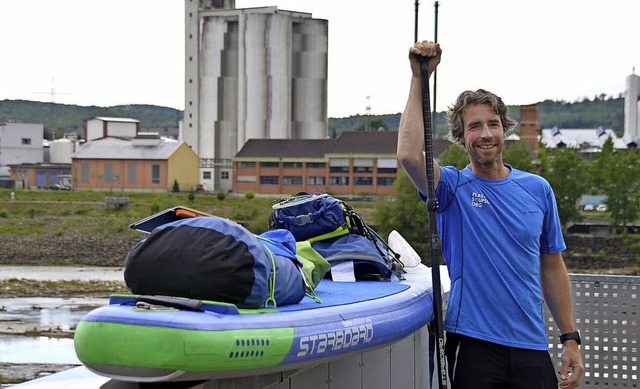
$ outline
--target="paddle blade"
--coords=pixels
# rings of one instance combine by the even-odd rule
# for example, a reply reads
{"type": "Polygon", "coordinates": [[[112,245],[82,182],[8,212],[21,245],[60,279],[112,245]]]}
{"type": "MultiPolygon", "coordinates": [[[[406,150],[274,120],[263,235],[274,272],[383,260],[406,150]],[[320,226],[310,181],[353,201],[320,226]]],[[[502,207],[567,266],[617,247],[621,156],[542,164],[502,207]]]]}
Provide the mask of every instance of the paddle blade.
{"type": "Polygon", "coordinates": [[[396,252],[400,254],[400,259],[406,267],[414,267],[421,263],[421,259],[417,252],[413,248],[402,236],[398,231],[394,230],[389,234],[388,243],[391,249],[396,252]]]}

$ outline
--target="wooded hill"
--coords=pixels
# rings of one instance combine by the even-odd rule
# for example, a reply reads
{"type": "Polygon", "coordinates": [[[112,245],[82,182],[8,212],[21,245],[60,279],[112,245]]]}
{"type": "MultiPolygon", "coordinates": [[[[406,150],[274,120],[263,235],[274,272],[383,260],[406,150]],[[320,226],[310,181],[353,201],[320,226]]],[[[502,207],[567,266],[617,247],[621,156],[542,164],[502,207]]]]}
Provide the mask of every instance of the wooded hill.
{"type": "MultiPolygon", "coordinates": [[[[121,105],[109,107],[84,106],[17,100],[1,100],[0,105],[0,122],[44,123],[46,139],[52,139],[54,129],[58,136],[63,133],[75,132],[81,135],[84,121],[97,116],[134,118],[140,121],[142,130],[154,130],[178,127],[178,122],[183,118],[183,112],[174,108],[146,105],[121,105]]],[[[548,100],[537,103],[541,128],[596,128],[601,126],[615,131],[620,137],[624,130],[624,97],[613,98],[602,95],[591,100],[587,99],[575,102],[555,101],[548,100]]],[[[329,136],[336,137],[345,131],[372,129],[396,130],[399,124],[401,113],[380,115],[357,115],[341,118],[329,118],[329,136]]],[[[438,112],[434,117],[436,121],[436,134],[443,137],[446,132],[445,112],[438,112]]],[[[520,106],[511,106],[509,115],[519,122],[520,106]]]]}

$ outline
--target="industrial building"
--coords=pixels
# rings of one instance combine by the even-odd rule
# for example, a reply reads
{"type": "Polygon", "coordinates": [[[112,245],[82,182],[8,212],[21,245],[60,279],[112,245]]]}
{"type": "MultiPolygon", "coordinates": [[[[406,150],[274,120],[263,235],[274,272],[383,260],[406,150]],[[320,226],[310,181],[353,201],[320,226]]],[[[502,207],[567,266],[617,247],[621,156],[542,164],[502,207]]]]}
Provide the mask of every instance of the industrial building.
{"type": "Polygon", "coordinates": [[[187,0],[185,14],[185,108],[180,138],[186,141],[200,157],[200,181],[205,191],[232,190],[233,182],[232,159],[249,139],[322,139],[327,137],[327,82],[328,20],[315,19],[308,13],[280,10],[275,7],[236,9],[234,0],[187,0]]]}
{"type": "Polygon", "coordinates": [[[123,190],[141,192],[157,192],[166,193],[171,192],[175,184],[183,191],[197,190],[198,186],[197,167],[200,159],[186,143],[164,138],[154,133],[139,133],[135,138],[125,138],[107,137],[93,140],[86,143],[72,156],[72,163],[73,189],[78,190],[123,190]]]}
{"type": "Polygon", "coordinates": [[[640,77],[635,74],[635,72],[627,77],[626,82],[625,98],[624,121],[624,130],[623,141],[630,147],[637,147],[640,140],[640,77]]]}
{"type": "Polygon", "coordinates": [[[13,164],[32,163],[40,163],[44,162],[43,143],[44,125],[39,123],[24,123],[9,122],[5,123],[0,123],[0,166],[5,166],[13,164]]]}
{"type": "MultiPolygon", "coordinates": [[[[300,191],[309,192],[327,192],[342,196],[392,196],[396,194],[393,185],[400,167],[396,154],[398,131],[366,132],[344,132],[338,139],[295,140],[252,139],[247,142],[233,160],[234,172],[234,180],[233,191],[239,193],[251,192],[255,193],[289,195],[300,191]]],[[[448,140],[436,139],[433,144],[434,155],[438,155],[452,144],[448,140]]]]}

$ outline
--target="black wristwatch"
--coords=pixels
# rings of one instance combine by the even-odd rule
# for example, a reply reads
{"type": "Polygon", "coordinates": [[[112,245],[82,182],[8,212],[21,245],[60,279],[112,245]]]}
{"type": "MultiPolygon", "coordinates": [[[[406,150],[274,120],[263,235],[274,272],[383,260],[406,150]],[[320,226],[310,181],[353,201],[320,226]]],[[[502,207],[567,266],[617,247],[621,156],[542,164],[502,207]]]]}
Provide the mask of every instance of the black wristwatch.
{"type": "Polygon", "coordinates": [[[579,332],[577,330],[573,332],[564,333],[559,336],[560,341],[563,345],[567,340],[575,340],[579,346],[581,344],[581,340],[579,332]]]}

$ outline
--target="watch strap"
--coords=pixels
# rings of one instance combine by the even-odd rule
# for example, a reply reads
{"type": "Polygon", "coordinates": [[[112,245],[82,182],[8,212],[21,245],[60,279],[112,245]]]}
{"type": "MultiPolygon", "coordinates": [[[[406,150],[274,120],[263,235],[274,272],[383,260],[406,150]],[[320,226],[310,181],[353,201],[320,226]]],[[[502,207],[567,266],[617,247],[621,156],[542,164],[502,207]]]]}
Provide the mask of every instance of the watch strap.
{"type": "Polygon", "coordinates": [[[579,346],[581,344],[581,340],[580,336],[579,331],[575,331],[561,334],[559,337],[560,341],[563,345],[567,340],[575,340],[579,346]]]}

